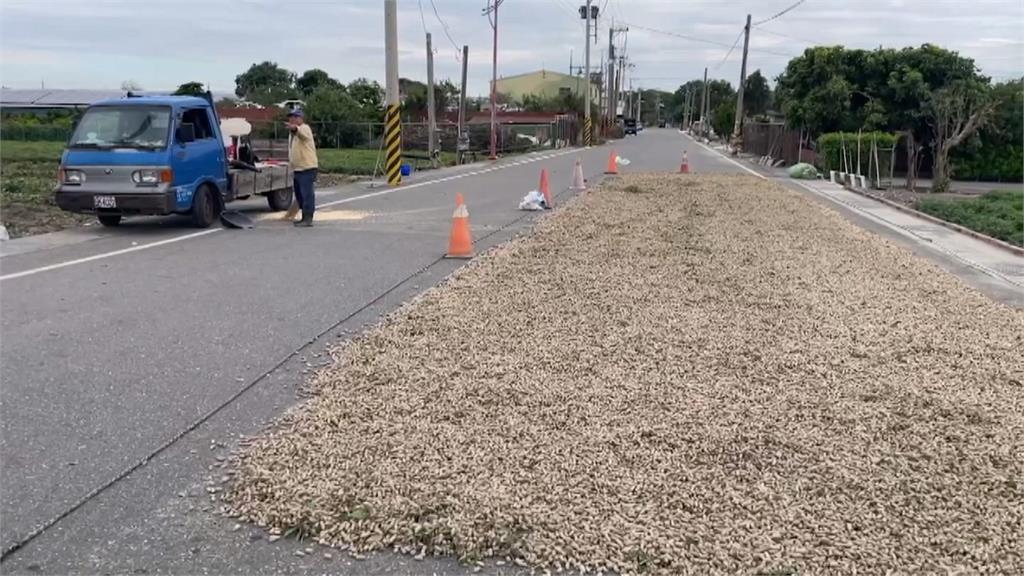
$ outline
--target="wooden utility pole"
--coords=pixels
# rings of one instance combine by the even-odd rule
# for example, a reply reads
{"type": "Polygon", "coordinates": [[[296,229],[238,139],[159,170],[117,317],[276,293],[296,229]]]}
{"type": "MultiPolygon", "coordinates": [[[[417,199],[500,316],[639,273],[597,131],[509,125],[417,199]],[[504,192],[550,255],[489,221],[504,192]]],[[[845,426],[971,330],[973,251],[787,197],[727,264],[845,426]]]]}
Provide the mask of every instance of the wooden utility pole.
{"type": "Polygon", "coordinates": [[[457,159],[461,165],[464,161],[465,152],[469,149],[468,135],[465,131],[466,100],[467,86],[468,46],[464,44],[462,54],[462,68],[460,98],[458,121],[457,159]]]}
{"type": "Polygon", "coordinates": [[[707,79],[708,69],[709,68],[705,67],[704,74],[704,78],[702,86],[701,120],[701,134],[706,137],[708,126],[707,118],[707,109],[709,101],[709,92],[707,79]]]}
{"type": "Polygon", "coordinates": [[[503,0],[489,0],[489,5],[485,12],[491,19],[491,25],[493,29],[492,79],[490,99],[491,114],[490,115],[490,154],[489,159],[493,160],[497,160],[497,131],[496,108],[497,56],[498,34],[498,9],[503,0]]]}
{"type": "Polygon", "coordinates": [[[744,30],[744,42],[741,69],[741,74],[737,92],[737,100],[733,133],[733,153],[735,154],[739,152],[742,146],[742,130],[744,115],[744,97],[748,50],[751,25],[751,15],[747,14],[746,23],[744,30]]]}
{"type": "Polygon", "coordinates": [[[436,155],[436,108],[434,86],[432,39],[430,33],[426,33],[427,67],[427,88],[428,126],[428,153],[432,167],[437,169],[438,165],[436,155]]]}

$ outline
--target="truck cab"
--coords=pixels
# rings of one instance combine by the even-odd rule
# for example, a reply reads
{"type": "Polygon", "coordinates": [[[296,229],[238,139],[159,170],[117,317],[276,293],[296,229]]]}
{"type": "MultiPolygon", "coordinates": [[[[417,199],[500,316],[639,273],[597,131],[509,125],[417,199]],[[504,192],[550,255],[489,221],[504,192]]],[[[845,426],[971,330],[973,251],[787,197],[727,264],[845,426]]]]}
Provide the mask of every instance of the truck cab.
{"type": "Polygon", "coordinates": [[[58,206],[67,211],[95,214],[104,226],[118,225],[124,215],[146,214],[150,215],[189,214],[196,226],[207,227],[216,220],[229,190],[228,158],[214,107],[208,99],[184,96],[134,96],[98,102],[88,108],[78,123],[62,156],[55,198],[58,206]]]}

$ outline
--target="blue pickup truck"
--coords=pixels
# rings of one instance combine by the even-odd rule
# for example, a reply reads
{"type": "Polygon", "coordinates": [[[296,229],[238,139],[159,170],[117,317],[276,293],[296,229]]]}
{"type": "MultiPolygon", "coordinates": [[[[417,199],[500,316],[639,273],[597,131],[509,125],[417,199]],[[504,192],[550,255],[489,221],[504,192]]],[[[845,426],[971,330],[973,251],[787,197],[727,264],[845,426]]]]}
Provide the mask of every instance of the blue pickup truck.
{"type": "Polygon", "coordinates": [[[265,195],[272,210],[286,210],[292,201],[291,175],[287,164],[259,165],[231,157],[211,98],[184,96],[129,96],[124,98],[103,101],[90,105],[79,121],[62,156],[55,198],[59,207],[70,212],[95,214],[104,226],[116,226],[127,215],[153,215],[188,214],[195,226],[205,228],[215,222],[227,202],[255,195],[265,195]]]}

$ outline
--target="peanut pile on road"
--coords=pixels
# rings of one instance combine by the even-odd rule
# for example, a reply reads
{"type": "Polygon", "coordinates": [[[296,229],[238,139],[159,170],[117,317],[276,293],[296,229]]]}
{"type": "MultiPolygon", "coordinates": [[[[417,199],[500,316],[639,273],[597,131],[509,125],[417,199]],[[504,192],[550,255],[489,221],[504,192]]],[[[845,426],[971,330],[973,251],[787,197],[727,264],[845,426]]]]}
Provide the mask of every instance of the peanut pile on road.
{"type": "Polygon", "coordinates": [[[939,268],[852,224],[823,206],[775,185],[744,176],[640,175],[616,178],[541,221],[532,234],[485,255],[348,345],[333,351],[334,363],[315,375],[312,397],[247,446],[236,460],[237,480],[226,495],[235,514],[276,531],[297,531],[320,542],[360,552],[390,548],[412,554],[454,554],[470,564],[492,556],[541,568],[645,573],[947,573],[1024,573],[1024,314],[988,300],[939,268]]]}

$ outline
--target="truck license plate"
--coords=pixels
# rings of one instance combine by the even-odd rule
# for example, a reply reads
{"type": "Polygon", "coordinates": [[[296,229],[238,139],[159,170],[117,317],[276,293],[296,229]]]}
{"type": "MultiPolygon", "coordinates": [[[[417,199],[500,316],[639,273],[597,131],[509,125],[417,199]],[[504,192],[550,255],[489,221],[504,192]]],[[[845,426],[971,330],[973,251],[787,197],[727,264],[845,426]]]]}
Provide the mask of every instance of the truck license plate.
{"type": "Polygon", "coordinates": [[[94,198],[94,208],[116,208],[116,201],[115,196],[105,195],[95,195],[94,198]]]}

